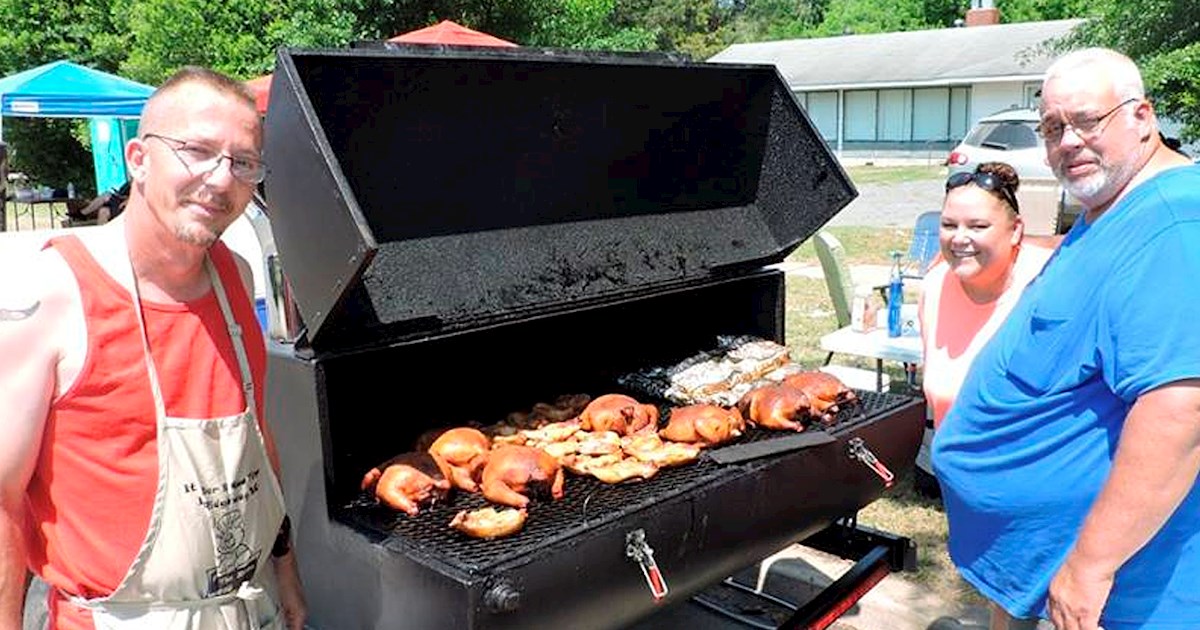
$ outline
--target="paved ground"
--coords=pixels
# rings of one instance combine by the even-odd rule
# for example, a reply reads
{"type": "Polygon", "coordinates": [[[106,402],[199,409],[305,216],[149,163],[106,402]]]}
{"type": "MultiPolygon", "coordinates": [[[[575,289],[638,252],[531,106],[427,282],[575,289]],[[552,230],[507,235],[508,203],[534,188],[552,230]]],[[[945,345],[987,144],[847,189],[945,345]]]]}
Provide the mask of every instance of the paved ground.
{"type": "Polygon", "coordinates": [[[833,218],[828,225],[837,226],[912,227],[917,216],[923,212],[940,210],[944,191],[941,177],[934,179],[927,179],[896,183],[865,185],[859,186],[859,196],[833,218]]]}

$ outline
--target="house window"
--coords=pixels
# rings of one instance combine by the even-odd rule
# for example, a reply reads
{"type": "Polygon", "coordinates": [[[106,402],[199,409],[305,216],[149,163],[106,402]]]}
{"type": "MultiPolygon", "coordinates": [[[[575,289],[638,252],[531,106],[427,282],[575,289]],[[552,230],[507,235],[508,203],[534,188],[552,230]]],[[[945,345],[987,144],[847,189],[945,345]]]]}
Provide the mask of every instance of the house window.
{"type": "Polygon", "coordinates": [[[832,91],[825,92],[813,92],[805,94],[801,100],[812,122],[826,141],[832,144],[837,141],[837,93],[832,91]]]}
{"type": "Polygon", "coordinates": [[[922,141],[943,141],[949,139],[950,109],[950,90],[946,88],[927,88],[913,90],[913,140],[922,141]]]}
{"type": "Polygon", "coordinates": [[[912,117],[913,105],[913,89],[897,89],[895,90],[880,90],[878,97],[879,106],[878,123],[878,139],[885,141],[907,141],[913,139],[912,117]]]}
{"type": "Polygon", "coordinates": [[[965,136],[969,128],[969,116],[971,91],[969,87],[962,86],[950,88],[949,134],[950,140],[959,141],[965,136]]]}
{"type": "Polygon", "coordinates": [[[1040,104],[1041,99],[1040,96],[1041,87],[1040,83],[1026,83],[1023,87],[1023,107],[1027,108],[1036,109],[1040,104]]]}
{"type": "Polygon", "coordinates": [[[845,106],[844,137],[846,141],[876,141],[876,134],[877,92],[873,90],[860,90],[858,91],[846,91],[845,96],[845,106]]]}

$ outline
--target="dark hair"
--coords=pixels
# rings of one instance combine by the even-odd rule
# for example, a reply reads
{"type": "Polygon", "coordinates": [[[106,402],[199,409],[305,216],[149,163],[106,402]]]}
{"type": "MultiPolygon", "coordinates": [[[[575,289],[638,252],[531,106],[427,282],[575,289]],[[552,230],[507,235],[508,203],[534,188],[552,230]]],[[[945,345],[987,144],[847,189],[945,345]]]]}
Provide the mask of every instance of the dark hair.
{"type": "Polygon", "coordinates": [[[999,178],[1003,184],[1015,195],[1019,188],[1020,182],[1019,177],[1015,170],[1012,166],[1004,162],[995,161],[991,162],[985,162],[978,165],[975,172],[990,173],[999,178]]]}
{"type": "Polygon", "coordinates": [[[956,188],[971,183],[997,197],[1006,203],[1014,214],[1020,214],[1016,193],[1019,187],[1019,178],[1012,166],[1003,162],[985,162],[978,165],[974,171],[962,171],[950,175],[946,181],[945,188],[947,193],[956,188]]]}

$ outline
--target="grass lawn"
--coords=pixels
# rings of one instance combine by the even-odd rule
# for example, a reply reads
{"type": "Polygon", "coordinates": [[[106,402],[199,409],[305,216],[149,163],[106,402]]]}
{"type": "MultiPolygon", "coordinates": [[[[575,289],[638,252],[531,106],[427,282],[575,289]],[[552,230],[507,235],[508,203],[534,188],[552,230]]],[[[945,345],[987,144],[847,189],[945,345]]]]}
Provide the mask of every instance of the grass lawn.
{"type": "Polygon", "coordinates": [[[941,165],[914,165],[910,166],[855,166],[847,167],[846,171],[856,185],[869,184],[883,184],[914,180],[929,179],[937,180],[945,178],[946,172],[946,167],[941,165]]]}
{"type": "Polygon", "coordinates": [[[67,208],[65,203],[37,203],[31,204],[9,200],[5,203],[4,222],[4,231],[27,231],[49,229],[61,227],[61,222],[66,216],[67,208]]]}
{"type": "MultiPolygon", "coordinates": [[[[889,493],[860,512],[859,521],[882,530],[909,537],[916,542],[918,550],[918,571],[905,576],[937,593],[945,601],[976,605],[983,600],[959,577],[946,552],[947,525],[940,501],[926,499],[912,490],[911,476],[904,476],[889,493]]],[[[819,348],[819,337],[838,328],[825,281],[792,275],[786,280],[786,337],[793,359],[805,366],[816,367],[824,363],[826,353],[819,348]]],[[[892,250],[906,250],[912,230],[888,228],[836,227],[830,230],[846,247],[851,264],[889,264],[892,250]]],[[[885,362],[893,393],[908,391],[900,365],[885,362]]],[[[789,256],[789,262],[819,265],[811,243],[806,243],[789,256]]],[[[839,363],[874,369],[873,360],[838,356],[839,363]]],[[[919,391],[909,393],[919,396],[919,391]]]]}

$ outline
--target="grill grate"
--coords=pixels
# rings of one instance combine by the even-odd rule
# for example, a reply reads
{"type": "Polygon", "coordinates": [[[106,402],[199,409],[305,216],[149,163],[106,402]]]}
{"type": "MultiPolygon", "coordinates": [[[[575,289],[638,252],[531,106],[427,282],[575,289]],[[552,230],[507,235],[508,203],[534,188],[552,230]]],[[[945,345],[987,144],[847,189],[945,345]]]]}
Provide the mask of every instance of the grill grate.
{"type": "MultiPolygon", "coordinates": [[[[472,573],[486,572],[500,564],[574,537],[583,532],[679,495],[710,486],[711,482],[726,475],[727,467],[702,458],[695,463],[662,470],[649,480],[610,485],[592,478],[567,474],[564,498],[558,501],[533,501],[524,529],[513,536],[494,540],[473,539],[448,527],[449,522],[458,511],[484,507],[488,503],[479,495],[457,492],[448,501],[425,508],[414,518],[375,503],[371,494],[364,493],[338,511],[337,518],[394,550],[413,556],[425,555],[439,557],[441,561],[472,573]]],[[[912,399],[897,395],[858,391],[862,407],[842,410],[830,432],[839,435],[865,425],[912,399]]],[[[750,428],[738,439],[738,443],[764,441],[791,434],[750,428]]]]}

